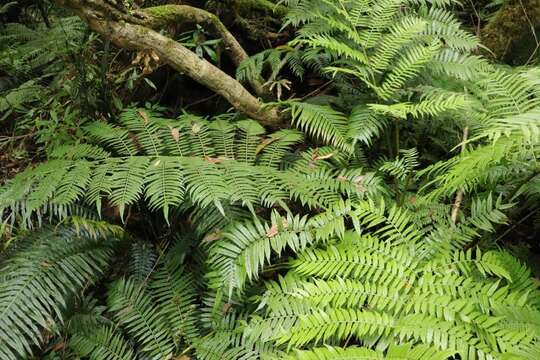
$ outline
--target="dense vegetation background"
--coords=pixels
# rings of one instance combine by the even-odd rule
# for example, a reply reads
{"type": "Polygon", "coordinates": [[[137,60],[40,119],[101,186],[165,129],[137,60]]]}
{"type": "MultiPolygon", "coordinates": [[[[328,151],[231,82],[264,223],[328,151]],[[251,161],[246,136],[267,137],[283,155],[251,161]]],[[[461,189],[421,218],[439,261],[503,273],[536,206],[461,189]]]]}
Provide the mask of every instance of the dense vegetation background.
{"type": "Polygon", "coordinates": [[[244,0],[202,1],[118,0],[7,0],[0,5],[0,359],[447,359],[540,359],[540,292],[538,288],[540,212],[540,4],[537,0],[454,1],[448,0],[244,0]]]}

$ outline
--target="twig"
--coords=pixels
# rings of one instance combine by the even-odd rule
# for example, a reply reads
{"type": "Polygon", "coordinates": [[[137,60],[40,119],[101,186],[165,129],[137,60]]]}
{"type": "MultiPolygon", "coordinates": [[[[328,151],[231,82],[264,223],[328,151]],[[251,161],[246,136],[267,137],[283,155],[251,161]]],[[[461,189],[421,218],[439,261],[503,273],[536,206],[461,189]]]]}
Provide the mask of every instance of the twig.
{"type": "Polygon", "coordinates": [[[532,36],[533,36],[536,45],[535,48],[529,57],[526,63],[526,66],[533,59],[540,46],[540,43],[536,33],[535,27],[529,16],[523,3],[522,0],[519,1],[519,2],[522,9],[524,13],[526,19],[530,27],[532,36]]]}
{"type": "Polygon", "coordinates": [[[328,81],[317,88],[304,96],[304,97],[301,98],[301,100],[305,100],[305,99],[310,97],[320,92],[334,81],[330,80],[328,81]]]}
{"type": "Polygon", "coordinates": [[[516,228],[516,227],[524,222],[534,215],[539,211],[540,211],[540,208],[537,208],[526,215],[517,222],[510,227],[508,229],[495,239],[493,243],[496,244],[499,240],[503,239],[506,235],[516,228]]]}
{"type": "MultiPolygon", "coordinates": [[[[460,207],[463,200],[464,193],[464,189],[462,188],[458,190],[454,203],[452,207],[451,219],[453,224],[456,224],[459,212],[460,207]]],[[[468,132],[469,130],[467,126],[463,129],[463,141],[461,145],[461,153],[463,153],[466,149],[466,144],[468,136],[468,132]]]]}
{"type": "Polygon", "coordinates": [[[186,109],[188,108],[196,105],[207,101],[213,98],[218,96],[217,94],[213,94],[213,95],[203,98],[185,106],[184,105],[184,109],[186,109]]]}
{"type": "Polygon", "coordinates": [[[480,37],[481,33],[481,18],[472,0],[469,0],[470,3],[477,19],[476,30],[476,36],[480,37]]]}

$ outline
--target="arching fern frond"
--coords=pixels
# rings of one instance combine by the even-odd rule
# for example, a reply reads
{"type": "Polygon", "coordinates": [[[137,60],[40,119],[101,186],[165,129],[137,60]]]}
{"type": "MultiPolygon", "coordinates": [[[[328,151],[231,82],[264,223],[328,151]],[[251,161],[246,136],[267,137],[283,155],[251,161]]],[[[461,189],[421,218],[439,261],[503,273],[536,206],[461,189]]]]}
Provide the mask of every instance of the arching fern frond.
{"type": "Polygon", "coordinates": [[[59,228],[58,230],[44,229],[37,233],[31,233],[26,240],[27,244],[1,265],[0,274],[0,358],[13,359],[30,356],[35,345],[41,345],[47,332],[52,331],[55,323],[61,323],[67,302],[74,296],[79,295],[84,288],[98,279],[106,269],[112,255],[113,238],[103,237],[96,238],[88,237],[83,233],[78,235],[68,228],[59,228]]]}
{"type": "MultiPolygon", "coordinates": [[[[118,209],[122,219],[126,209],[144,198],[151,210],[161,210],[168,222],[171,211],[187,202],[203,208],[213,206],[222,211],[229,204],[239,204],[253,211],[256,205],[269,206],[278,205],[286,207],[286,202],[292,199],[312,207],[329,205],[346,193],[350,195],[355,192],[354,187],[347,187],[329,171],[306,174],[298,166],[287,167],[285,160],[292,152],[292,146],[303,140],[302,133],[294,130],[281,130],[264,138],[264,128],[254,121],[227,122],[223,118],[212,122],[186,113],[176,120],[161,119],[154,112],[144,109],[128,109],[122,116],[129,129],[114,128],[107,124],[96,122],[87,129],[92,138],[111,150],[112,154],[96,145],[86,144],[64,147],[55,153],[56,158],[25,171],[13,178],[0,196],[0,208],[15,211],[25,222],[30,223],[34,217],[40,218],[52,206],[65,208],[81,201],[96,207],[99,214],[106,201],[118,209]]],[[[329,129],[326,139],[335,131],[343,132],[339,145],[349,148],[350,144],[345,137],[345,117],[331,111],[331,118],[326,118],[322,115],[317,118],[326,125],[316,128],[319,135],[329,129]],[[343,124],[335,126],[334,117],[338,117],[343,124]]],[[[325,162],[325,157],[319,157],[319,163],[325,162]]]]}

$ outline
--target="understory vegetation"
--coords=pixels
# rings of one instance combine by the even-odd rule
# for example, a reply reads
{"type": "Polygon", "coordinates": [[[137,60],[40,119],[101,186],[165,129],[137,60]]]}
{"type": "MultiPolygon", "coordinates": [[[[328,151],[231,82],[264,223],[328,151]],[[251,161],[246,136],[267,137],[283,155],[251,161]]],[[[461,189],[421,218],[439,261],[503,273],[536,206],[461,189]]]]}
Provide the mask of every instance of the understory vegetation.
{"type": "Polygon", "coordinates": [[[537,0],[459,3],[449,0],[248,0],[206,1],[18,0],[0,6],[0,359],[184,360],[467,359],[540,359],[540,292],[538,280],[540,213],[540,78],[537,0]],[[523,13],[527,25],[517,20],[513,32],[497,31],[497,23],[510,28],[507,11],[523,13]],[[518,51],[519,44],[534,38],[518,51]]]}

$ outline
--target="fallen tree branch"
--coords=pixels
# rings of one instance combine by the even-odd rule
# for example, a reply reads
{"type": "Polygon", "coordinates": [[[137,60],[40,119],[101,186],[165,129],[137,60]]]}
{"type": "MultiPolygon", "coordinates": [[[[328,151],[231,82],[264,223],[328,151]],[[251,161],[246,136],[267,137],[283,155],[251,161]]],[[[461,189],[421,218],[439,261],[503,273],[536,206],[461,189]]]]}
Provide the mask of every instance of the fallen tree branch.
{"type": "Polygon", "coordinates": [[[160,60],[168,64],[177,71],[181,72],[225,98],[234,108],[258,121],[263,125],[270,127],[279,127],[282,122],[282,117],[276,108],[265,108],[263,103],[244,88],[241,83],[204,59],[200,58],[194,53],[172,39],[159,33],[153,29],[168,23],[176,19],[180,21],[184,15],[180,15],[180,10],[189,11],[196,16],[195,20],[209,21],[219,28],[220,35],[228,37],[224,42],[230,46],[230,54],[234,54],[236,61],[247,57],[246,53],[234,38],[215,16],[203,10],[179,5],[166,5],[173,11],[166,12],[167,16],[162,12],[160,16],[156,16],[156,8],[148,13],[142,10],[131,12],[124,11],[119,5],[114,7],[115,1],[93,0],[55,0],[60,4],[70,8],[94,31],[104,36],[121,48],[143,50],[152,50],[159,56],[160,60]]]}
{"type": "MultiPolygon", "coordinates": [[[[210,26],[212,32],[221,38],[225,51],[236,66],[249,57],[247,53],[234,36],[230,33],[226,27],[217,16],[205,10],[187,5],[178,5],[171,4],[147,8],[141,11],[135,12],[145,18],[144,25],[154,29],[162,28],[167,25],[181,23],[188,23],[193,22],[199,24],[205,24],[210,26]]],[[[268,95],[263,86],[260,80],[251,80],[250,84],[257,95],[262,96],[268,95]]]]}

